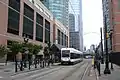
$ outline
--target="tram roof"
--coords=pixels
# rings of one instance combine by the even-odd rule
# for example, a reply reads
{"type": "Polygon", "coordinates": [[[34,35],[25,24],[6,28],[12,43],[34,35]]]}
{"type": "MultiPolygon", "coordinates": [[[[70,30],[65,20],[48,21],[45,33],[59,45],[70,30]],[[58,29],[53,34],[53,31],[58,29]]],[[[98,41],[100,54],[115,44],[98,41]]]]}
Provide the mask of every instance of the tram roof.
{"type": "Polygon", "coordinates": [[[70,50],[70,52],[73,52],[82,53],[82,52],[76,49],[72,48],[61,48],[61,50],[70,50]]]}

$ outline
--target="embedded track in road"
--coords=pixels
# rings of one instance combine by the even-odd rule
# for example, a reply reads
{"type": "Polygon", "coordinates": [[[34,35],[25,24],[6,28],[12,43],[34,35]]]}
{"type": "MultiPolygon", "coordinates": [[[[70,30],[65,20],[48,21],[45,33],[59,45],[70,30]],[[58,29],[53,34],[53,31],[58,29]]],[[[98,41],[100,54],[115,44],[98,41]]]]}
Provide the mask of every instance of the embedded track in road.
{"type": "MultiPolygon", "coordinates": [[[[29,80],[33,80],[39,78],[39,79],[43,77],[53,73],[54,72],[56,72],[60,70],[64,69],[68,66],[69,66],[68,64],[67,66],[63,66],[59,69],[50,71],[50,72],[44,74],[33,78],[29,80]]],[[[75,66],[75,69],[71,70],[67,75],[68,76],[66,76],[62,79],[60,80],[63,80],[68,77],[73,73],[85,63],[83,61],[82,63],[73,65],[72,67],[75,66]]]]}
{"type": "Polygon", "coordinates": [[[90,67],[89,63],[88,63],[83,73],[82,72],[82,77],[81,75],[80,80],[84,80],[85,77],[87,73],[90,68],[90,67]]]}
{"type": "Polygon", "coordinates": [[[81,66],[85,64],[85,62],[84,62],[78,66],[74,67],[76,68],[72,70],[63,78],[60,80],[65,80],[78,70],[81,66]]]}
{"type": "MultiPolygon", "coordinates": [[[[51,68],[41,69],[41,70],[35,70],[36,71],[26,72],[26,73],[21,73],[21,74],[11,75],[12,78],[12,80],[15,80],[21,78],[21,77],[23,78],[23,77],[26,77],[26,76],[32,76],[31,78],[33,79],[32,77],[37,78],[38,76],[40,77],[48,74],[52,72],[54,72],[57,71],[63,68],[63,67],[56,66],[51,68]],[[44,74],[39,74],[39,73],[42,73],[45,72],[44,74]],[[36,75],[34,76],[34,74],[37,74],[38,73],[39,75],[36,75]],[[32,75],[33,75],[33,76],[32,75]]],[[[31,79],[30,80],[31,80],[31,79]]]]}

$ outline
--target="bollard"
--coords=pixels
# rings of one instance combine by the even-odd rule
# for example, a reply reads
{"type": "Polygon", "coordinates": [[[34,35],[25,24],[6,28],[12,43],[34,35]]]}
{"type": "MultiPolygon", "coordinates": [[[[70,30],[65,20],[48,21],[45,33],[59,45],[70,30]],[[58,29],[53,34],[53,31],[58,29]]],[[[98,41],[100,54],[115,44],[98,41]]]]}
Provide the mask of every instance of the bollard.
{"type": "Polygon", "coordinates": [[[15,60],[15,72],[17,72],[17,60],[15,60]]]}
{"type": "Polygon", "coordinates": [[[31,64],[31,60],[29,60],[29,71],[31,67],[30,68],[31,64]]]}

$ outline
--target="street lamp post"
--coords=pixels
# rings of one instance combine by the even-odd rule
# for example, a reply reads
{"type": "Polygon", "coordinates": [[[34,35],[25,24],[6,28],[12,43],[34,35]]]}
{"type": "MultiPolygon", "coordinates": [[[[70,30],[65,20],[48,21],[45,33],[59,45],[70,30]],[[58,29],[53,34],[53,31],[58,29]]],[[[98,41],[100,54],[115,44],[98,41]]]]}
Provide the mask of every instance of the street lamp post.
{"type": "MultiPolygon", "coordinates": [[[[25,48],[26,52],[25,50],[25,56],[24,67],[26,68],[27,67],[26,60],[28,56],[28,48],[26,51],[26,46],[25,48]]],[[[28,37],[24,36],[24,37],[25,47],[27,43],[28,43],[29,37],[27,36],[28,37]]]]}
{"type": "Polygon", "coordinates": [[[111,69],[113,70],[112,58],[112,30],[110,30],[110,38],[111,50],[110,54],[111,62],[111,69]]]}
{"type": "Polygon", "coordinates": [[[107,30],[106,19],[106,15],[105,18],[104,24],[105,28],[105,42],[106,54],[106,58],[105,67],[104,74],[111,74],[109,67],[109,59],[108,48],[107,41],[108,35],[107,30]]]}
{"type": "Polygon", "coordinates": [[[101,55],[102,55],[101,59],[101,63],[104,64],[104,60],[103,53],[103,47],[102,36],[102,28],[100,28],[101,38],[101,55]]]}

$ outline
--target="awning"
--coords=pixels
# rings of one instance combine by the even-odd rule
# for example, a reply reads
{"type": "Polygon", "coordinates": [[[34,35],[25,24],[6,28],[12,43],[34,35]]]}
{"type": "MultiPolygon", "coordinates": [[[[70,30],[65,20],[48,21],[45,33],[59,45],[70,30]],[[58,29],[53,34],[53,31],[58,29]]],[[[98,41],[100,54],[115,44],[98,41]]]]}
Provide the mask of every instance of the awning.
{"type": "Polygon", "coordinates": [[[51,48],[53,50],[57,49],[60,50],[62,49],[60,48],[66,48],[66,47],[59,44],[53,44],[51,48]]]}

